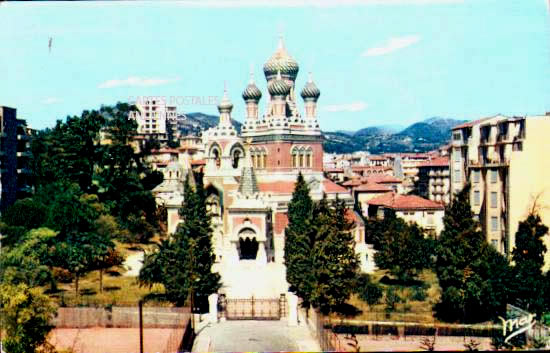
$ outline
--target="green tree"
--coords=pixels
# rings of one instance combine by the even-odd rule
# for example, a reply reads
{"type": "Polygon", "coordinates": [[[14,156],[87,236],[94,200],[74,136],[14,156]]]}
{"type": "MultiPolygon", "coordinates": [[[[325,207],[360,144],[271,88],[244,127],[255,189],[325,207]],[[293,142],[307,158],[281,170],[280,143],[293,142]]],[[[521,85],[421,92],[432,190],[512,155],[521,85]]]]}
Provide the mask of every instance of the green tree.
{"type": "Polygon", "coordinates": [[[444,229],[440,235],[437,252],[436,271],[442,291],[440,302],[435,307],[438,316],[442,319],[448,321],[480,322],[503,315],[505,311],[505,305],[509,297],[509,293],[506,283],[510,278],[510,272],[507,260],[494,249],[487,244],[478,222],[474,220],[469,201],[469,185],[456,194],[451,204],[446,209],[444,220],[444,229]]]}
{"type": "Polygon", "coordinates": [[[102,148],[102,157],[96,168],[97,175],[95,181],[99,188],[99,196],[101,201],[105,203],[110,213],[117,217],[120,225],[126,228],[136,236],[134,240],[144,242],[151,238],[158,228],[158,222],[156,210],[156,204],[151,190],[162,181],[162,173],[152,170],[144,161],[144,154],[135,152],[130,143],[136,132],[137,125],[135,121],[128,118],[130,112],[135,107],[120,103],[113,107],[102,107],[100,111],[106,122],[104,129],[111,142],[102,148]]]}
{"type": "Polygon", "coordinates": [[[355,292],[358,294],[359,298],[365,302],[370,306],[378,304],[383,296],[383,291],[379,285],[373,282],[368,274],[360,274],[358,276],[356,285],[354,287],[355,292]]]}
{"type": "Polygon", "coordinates": [[[544,255],[547,250],[542,238],[548,233],[548,227],[543,224],[541,218],[535,214],[530,214],[524,221],[520,222],[515,237],[515,247],[512,252],[512,258],[514,263],[513,270],[513,294],[516,304],[526,310],[540,315],[546,309],[550,306],[550,297],[540,294],[544,293],[547,285],[542,270],[544,263],[544,255]]]}
{"type": "Polygon", "coordinates": [[[2,222],[3,224],[0,230],[5,237],[3,240],[3,245],[6,246],[14,245],[24,237],[25,233],[32,229],[39,228],[46,222],[47,216],[47,208],[41,203],[36,201],[31,198],[26,198],[17,201],[2,214],[2,222]]]}
{"type": "Polygon", "coordinates": [[[353,224],[345,218],[348,211],[344,201],[337,198],[329,204],[325,194],[322,200],[314,207],[313,214],[311,232],[313,232],[315,239],[311,254],[312,262],[312,271],[314,279],[310,302],[314,307],[319,308],[321,312],[327,314],[343,304],[349,299],[355,285],[358,268],[358,259],[355,253],[353,235],[351,231],[353,224]]]}
{"type": "Polygon", "coordinates": [[[2,253],[0,257],[0,278],[3,283],[18,284],[26,284],[32,287],[42,286],[49,284],[52,288],[55,287],[55,282],[51,271],[47,264],[50,257],[52,256],[50,247],[51,241],[56,235],[55,231],[45,228],[40,228],[29,231],[25,236],[24,240],[19,244],[2,253]]]}
{"type": "Polygon", "coordinates": [[[285,232],[285,248],[284,257],[286,268],[286,279],[290,286],[289,290],[302,298],[304,306],[308,306],[313,284],[313,275],[311,270],[313,266],[311,254],[315,239],[314,234],[310,230],[313,208],[313,202],[310,196],[310,190],[301,173],[299,173],[291,200],[288,206],[288,216],[289,222],[285,232]]]}
{"type": "Polygon", "coordinates": [[[46,337],[52,327],[50,323],[56,312],[56,308],[51,298],[44,294],[40,288],[32,288],[22,283],[16,285],[8,283],[0,283],[0,307],[2,311],[0,318],[6,337],[3,338],[3,345],[7,353],[22,353],[35,352],[47,346],[46,337]]]}
{"type": "Polygon", "coordinates": [[[377,266],[382,269],[386,269],[402,283],[407,283],[413,280],[422,270],[430,267],[430,257],[433,252],[434,243],[432,239],[426,237],[422,229],[415,223],[409,224],[393,215],[389,215],[383,224],[384,228],[378,238],[375,248],[377,252],[374,257],[377,266]]]}
{"type": "Polygon", "coordinates": [[[219,274],[211,271],[215,259],[212,246],[212,237],[211,216],[206,208],[206,197],[201,179],[198,180],[194,188],[190,185],[188,176],[184,185],[184,202],[180,211],[182,221],[171,239],[160,244],[155,252],[146,255],[143,268],[140,272],[140,284],[150,286],[154,283],[160,283],[164,285],[167,298],[176,305],[184,305],[190,294],[199,302],[205,302],[208,295],[217,292],[221,286],[219,274]]]}

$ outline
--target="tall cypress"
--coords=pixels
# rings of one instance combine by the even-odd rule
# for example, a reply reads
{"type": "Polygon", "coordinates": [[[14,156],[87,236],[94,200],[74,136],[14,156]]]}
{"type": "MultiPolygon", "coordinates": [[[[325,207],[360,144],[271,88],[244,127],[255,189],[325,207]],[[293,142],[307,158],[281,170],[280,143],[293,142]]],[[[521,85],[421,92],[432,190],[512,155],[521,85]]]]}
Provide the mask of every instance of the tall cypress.
{"type": "Polygon", "coordinates": [[[197,180],[195,188],[191,186],[187,177],[184,186],[184,202],[179,212],[182,220],[172,238],[159,246],[156,252],[147,255],[140,273],[140,280],[142,284],[163,283],[168,299],[177,305],[184,305],[190,294],[194,296],[196,306],[205,309],[208,295],[217,292],[221,285],[219,273],[211,272],[216,257],[213,252],[212,238],[211,215],[207,212],[205,193],[201,179],[197,180]]]}
{"type": "Polygon", "coordinates": [[[317,204],[314,210],[311,231],[315,236],[315,240],[311,255],[313,264],[312,270],[314,279],[313,290],[311,296],[311,302],[313,306],[318,308],[325,314],[335,310],[347,301],[353,291],[356,281],[359,261],[354,249],[354,239],[351,230],[353,225],[346,217],[348,210],[344,201],[337,198],[330,203],[326,200],[326,195],[323,195],[323,199],[317,204]]]}
{"type": "Polygon", "coordinates": [[[310,196],[310,190],[301,173],[299,173],[291,200],[288,206],[288,215],[289,223],[285,231],[285,245],[284,258],[286,266],[286,279],[290,286],[289,290],[294,293],[302,299],[305,306],[309,305],[309,299],[312,289],[312,275],[311,271],[312,265],[311,252],[313,245],[314,239],[310,238],[310,228],[313,206],[313,202],[310,196]]]}
{"type": "Polygon", "coordinates": [[[514,262],[513,273],[513,291],[516,304],[526,310],[532,312],[539,314],[550,307],[550,300],[547,295],[544,295],[546,287],[542,269],[544,262],[544,255],[547,250],[542,238],[548,233],[548,227],[543,224],[540,217],[535,214],[530,214],[524,221],[520,222],[516,234],[515,248],[512,252],[512,257],[514,262]]]}

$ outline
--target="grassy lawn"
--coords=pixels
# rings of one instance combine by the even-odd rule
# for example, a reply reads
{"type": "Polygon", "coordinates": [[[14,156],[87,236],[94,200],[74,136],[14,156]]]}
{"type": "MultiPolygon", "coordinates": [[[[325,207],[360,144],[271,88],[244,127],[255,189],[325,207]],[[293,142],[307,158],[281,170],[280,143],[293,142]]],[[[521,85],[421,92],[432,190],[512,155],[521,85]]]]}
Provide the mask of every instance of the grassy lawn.
{"type": "MultiPolygon", "coordinates": [[[[140,287],[136,277],[122,275],[127,271],[122,265],[111,269],[103,274],[103,292],[99,293],[99,271],[94,271],[79,280],[79,289],[80,295],[76,296],[74,279],[71,283],[58,283],[58,291],[50,295],[55,298],[59,305],[74,306],[82,305],[87,306],[126,305],[134,306],[146,295],[162,294],[164,291],[163,285],[155,285],[150,289],[147,287],[140,287]]],[[[129,244],[120,242],[115,240],[115,249],[126,258],[130,255],[152,250],[155,242],[159,240],[157,235],[147,244],[129,244]]],[[[166,306],[170,306],[170,303],[154,300],[146,303],[145,305],[166,306]]]]}
{"type": "MultiPolygon", "coordinates": [[[[116,270],[103,275],[103,292],[99,293],[99,271],[93,271],[79,281],[79,288],[80,296],[76,297],[74,281],[66,284],[62,283],[58,284],[59,291],[51,295],[57,300],[59,305],[73,306],[84,305],[97,306],[116,305],[123,306],[128,305],[132,306],[137,305],[138,301],[148,294],[155,293],[161,294],[165,291],[162,285],[155,285],[150,289],[147,287],[140,287],[136,277],[128,277],[120,275],[116,270]]],[[[152,301],[147,304],[156,306],[163,305],[169,306],[171,304],[164,302],[152,301]]]]}
{"type": "Polygon", "coordinates": [[[382,287],[384,295],[378,304],[370,306],[354,294],[348,302],[350,306],[349,314],[332,314],[330,318],[336,321],[343,319],[347,319],[363,321],[401,321],[431,323],[438,322],[433,315],[432,309],[434,304],[438,302],[440,294],[440,289],[436,275],[432,271],[426,270],[417,278],[424,283],[426,288],[424,291],[426,295],[424,300],[414,300],[413,298],[415,291],[415,287],[408,287],[391,284],[384,284],[384,277],[387,276],[387,271],[379,270],[371,275],[371,279],[382,287]],[[385,296],[386,289],[390,287],[394,287],[397,293],[404,300],[400,303],[396,303],[394,309],[389,312],[386,311],[385,296]]]}

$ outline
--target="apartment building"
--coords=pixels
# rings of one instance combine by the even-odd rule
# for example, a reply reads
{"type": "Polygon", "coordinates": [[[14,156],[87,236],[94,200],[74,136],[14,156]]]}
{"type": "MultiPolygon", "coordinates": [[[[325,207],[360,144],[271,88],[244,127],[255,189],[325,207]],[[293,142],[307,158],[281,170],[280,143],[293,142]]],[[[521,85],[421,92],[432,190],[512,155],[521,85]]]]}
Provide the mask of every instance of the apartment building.
{"type": "MultiPolygon", "coordinates": [[[[544,116],[516,117],[508,117],[500,115],[459,125],[452,129],[451,158],[451,189],[453,193],[460,191],[468,181],[471,185],[470,200],[473,210],[479,219],[488,242],[504,254],[510,255],[515,243],[515,235],[519,222],[526,218],[531,210],[536,210],[545,224],[550,225],[550,159],[547,154],[550,131],[550,113],[544,116]]],[[[546,253],[545,268],[550,266],[550,254],[546,253]]],[[[550,235],[545,236],[546,245],[550,249],[550,235]]]]}
{"type": "Polygon", "coordinates": [[[418,189],[420,196],[427,198],[430,200],[447,204],[450,202],[450,183],[449,160],[448,156],[441,156],[418,165],[418,189]]]}
{"type": "Polygon", "coordinates": [[[35,132],[27,126],[25,120],[17,119],[17,114],[16,109],[2,106],[0,106],[0,127],[1,131],[0,136],[0,173],[1,189],[0,210],[4,210],[15,202],[19,198],[23,198],[31,194],[30,181],[30,172],[28,166],[30,155],[30,141],[35,132]]]}
{"type": "Polygon", "coordinates": [[[131,112],[129,118],[135,120],[137,123],[137,133],[149,136],[154,136],[160,141],[167,141],[169,133],[177,134],[178,122],[178,116],[176,106],[167,105],[165,99],[161,97],[146,97],[136,102],[135,104],[137,111],[131,112]]]}

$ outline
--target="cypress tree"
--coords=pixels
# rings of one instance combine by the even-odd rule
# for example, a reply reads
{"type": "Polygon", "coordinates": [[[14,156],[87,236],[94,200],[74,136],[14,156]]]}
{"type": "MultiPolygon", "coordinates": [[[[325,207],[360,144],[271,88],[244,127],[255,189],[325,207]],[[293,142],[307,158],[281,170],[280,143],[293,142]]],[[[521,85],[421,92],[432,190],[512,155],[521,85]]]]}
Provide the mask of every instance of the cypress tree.
{"type": "Polygon", "coordinates": [[[314,279],[314,283],[310,301],[313,306],[319,308],[324,315],[335,310],[349,299],[357,279],[358,259],[354,249],[354,240],[351,230],[353,224],[346,219],[347,208],[344,201],[337,198],[329,205],[325,194],[322,199],[314,208],[311,232],[316,236],[311,256],[313,264],[312,270],[314,279]]]}
{"type": "Polygon", "coordinates": [[[182,221],[171,239],[162,243],[155,252],[146,256],[143,267],[140,273],[140,283],[150,285],[154,283],[162,283],[165,288],[167,298],[176,305],[184,305],[190,294],[194,295],[196,306],[202,310],[206,309],[207,297],[211,294],[217,292],[221,286],[219,274],[211,271],[215,260],[213,252],[212,241],[211,215],[207,212],[205,192],[200,178],[194,188],[190,185],[188,176],[184,185],[184,202],[180,211],[182,221]]]}
{"type": "Polygon", "coordinates": [[[312,267],[311,251],[313,246],[314,239],[311,235],[310,229],[313,207],[313,202],[310,196],[310,190],[301,173],[299,173],[291,200],[288,206],[288,215],[289,223],[285,231],[285,248],[284,257],[286,268],[286,279],[290,286],[289,290],[302,298],[304,306],[308,306],[311,293],[313,280],[311,271],[312,267]]]}
{"type": "Polygon", "coordinates": [[[543,224],[540,217],[535,214],[530,214],[524,221],[520,222],[516,234],[515,248],[512,252],[512,257],[515,264],[513,268],[513,294],[517,305],[528,311],[541,314],[546,306],[547,309],[550,305],[550,299],[544,295],[546,285],[542,270],[544,263],[544,255],[547,250],[542,238],[548,233],[548,227],[543,224]]]}

